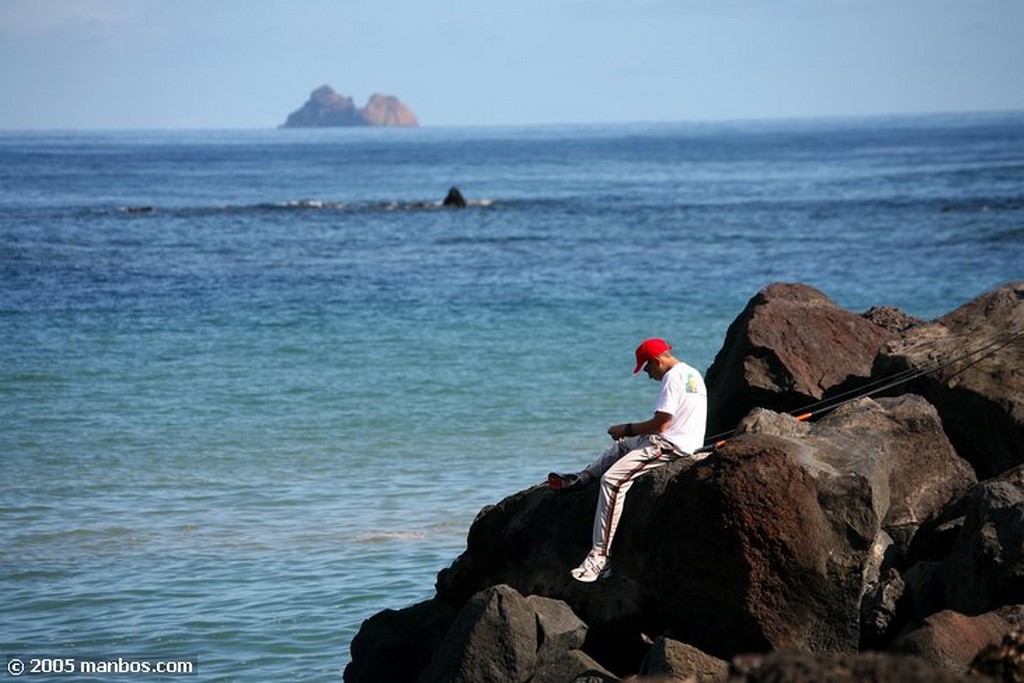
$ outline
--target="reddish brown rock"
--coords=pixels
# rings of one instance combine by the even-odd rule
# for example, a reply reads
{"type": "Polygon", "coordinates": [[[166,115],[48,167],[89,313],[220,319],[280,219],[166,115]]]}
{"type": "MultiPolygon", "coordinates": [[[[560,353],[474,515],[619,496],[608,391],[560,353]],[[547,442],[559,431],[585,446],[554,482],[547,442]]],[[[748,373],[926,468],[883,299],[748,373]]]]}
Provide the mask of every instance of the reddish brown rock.
{"type": "Polygon", "coordinates": [[[729,431],[754,407],[763,407],[782,412],[798,410],[825,397],[864,382],[871,376],[872,363],[881,346],[896,336],[895,332],[839,307],[820,291],[807,285],[777,283],[762,289],[729,328],[723,347],[708,370],[706,378],[709,389],[709,436],[729,431]]]}
{"type": "Polygon", "coordinates": [[[370,126],[396,126],[413,127],[418,126],[418,121],[411,109],[396,97],[378,94],[374,93],[370,98],[366,106],[362,111],[362,116],[370,126]]]}
{"type": "Polygon", "coordinates": [[[966,673],[972,661],[983,649],[999,643],[1003,637],[1012,631],[1014,622],[1021,617],[1020,609],[1003,613],[991,612],[972,617],[950,610],[944,610],[929,617],[922,623],[899,637],[889,649],[893,652],[915,656],[925,661],[936,668],[955,673],[966,673]]]}

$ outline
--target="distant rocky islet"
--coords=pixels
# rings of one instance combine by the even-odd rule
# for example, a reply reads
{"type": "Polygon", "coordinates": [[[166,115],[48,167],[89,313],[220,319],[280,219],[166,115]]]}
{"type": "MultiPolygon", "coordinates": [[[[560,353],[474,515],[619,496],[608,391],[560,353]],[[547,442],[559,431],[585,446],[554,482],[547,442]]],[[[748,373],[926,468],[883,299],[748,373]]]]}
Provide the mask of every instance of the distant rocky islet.
{"type": "Polygon", "coordinates": [[[313,90],[305,104],[299,109],[291,113],[280,127],[286,128],[341,127],[415,127],[419,125],[415,113],[397,97],[375,93],[369,99],[365,107],[358,107],[352,98],[338,93],[330,85],[323,85],[313,90]]]}

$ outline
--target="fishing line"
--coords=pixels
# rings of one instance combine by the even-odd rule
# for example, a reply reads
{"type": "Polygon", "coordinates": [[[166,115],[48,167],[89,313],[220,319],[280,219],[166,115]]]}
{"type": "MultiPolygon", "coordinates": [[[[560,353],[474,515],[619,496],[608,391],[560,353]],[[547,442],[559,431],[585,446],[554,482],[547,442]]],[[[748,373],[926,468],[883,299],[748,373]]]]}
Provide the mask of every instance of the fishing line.
{"type": "MultiPolygon", "coordinates": [[[[836,395],[816,402],[789,413],[799,421],[804,421],[856,400],[874,395],[919,378],[939,371],[978,354],[983,354],[950,375],[948,379],[956,376],[1002,349],[1024,337],[1024,329],[1000,334],[975,349],[964,351],[957,355],[944,360],[940,359],[923,368],[910,368],[836,395]]],[[[696,452],[705,452],[718,447],[735,434],[736,428],[707,438],[703,447],[696,452]]],[[[922,343],[935,343],[967,335],[955,335],[922,343]]],[[[919,348],[921,343],[910,348],[919,348]]]]}

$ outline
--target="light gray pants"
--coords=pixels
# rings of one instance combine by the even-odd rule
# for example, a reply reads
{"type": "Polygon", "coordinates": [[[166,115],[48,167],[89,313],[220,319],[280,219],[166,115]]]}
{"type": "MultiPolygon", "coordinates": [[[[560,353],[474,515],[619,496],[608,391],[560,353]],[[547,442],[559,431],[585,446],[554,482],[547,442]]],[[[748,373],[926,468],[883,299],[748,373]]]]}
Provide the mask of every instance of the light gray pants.
{"type": "Polygon", "coordinates": [[[591,553],[608,556],[612,541],[622,513],[626,494],[638,476],[683,457],[693,457],[687,453],[681,452],[668,441],[656,435],[642,435],[620,438],[592,464],[585,469],[592,477],[600,477],[600,492],[594,521],[591,553]]]}

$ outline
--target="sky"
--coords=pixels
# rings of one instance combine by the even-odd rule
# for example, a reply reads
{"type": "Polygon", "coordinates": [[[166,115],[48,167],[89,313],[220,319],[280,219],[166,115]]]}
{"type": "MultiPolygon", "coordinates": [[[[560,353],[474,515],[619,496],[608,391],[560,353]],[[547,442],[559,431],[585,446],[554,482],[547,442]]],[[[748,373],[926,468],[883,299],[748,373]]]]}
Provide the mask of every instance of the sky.
{"type": "Polygon", "coordinates": [[[397,96],[413,109],[423,126],[465,126],[742,120],[948,112],[1024,110],[1024,0],[0,0],[0,129],[198,129],[275,128],[304,103],[312,90],[325,83],[363,106],[373,92],[397,96]]]}

